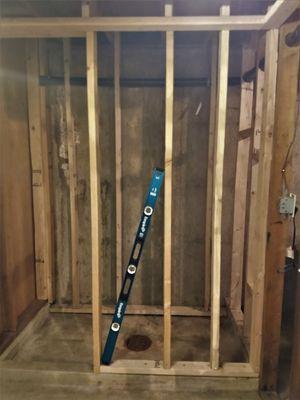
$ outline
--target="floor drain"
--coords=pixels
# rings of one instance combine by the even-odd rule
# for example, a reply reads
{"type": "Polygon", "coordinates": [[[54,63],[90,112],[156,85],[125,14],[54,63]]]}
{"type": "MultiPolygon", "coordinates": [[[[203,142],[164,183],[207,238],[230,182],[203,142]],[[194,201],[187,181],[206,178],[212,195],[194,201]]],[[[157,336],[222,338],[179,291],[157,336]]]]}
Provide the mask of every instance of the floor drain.
{"type": "Polygon", "coordinates": [[[151,346],[152,342],[150,338],[144,335],[133,335],[126,339],[125,344],[128,349],[132,351],[144,351],[148,349],[151,346]]]}

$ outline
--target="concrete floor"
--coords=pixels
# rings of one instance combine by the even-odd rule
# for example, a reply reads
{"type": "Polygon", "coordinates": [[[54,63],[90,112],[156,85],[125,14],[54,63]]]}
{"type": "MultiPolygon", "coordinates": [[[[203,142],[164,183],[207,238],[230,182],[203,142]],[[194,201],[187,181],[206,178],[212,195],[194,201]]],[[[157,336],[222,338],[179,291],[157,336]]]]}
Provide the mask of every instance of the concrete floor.
{"type": "MultiPolygon", "coordinates": [[[[1,365],[1,387],[0,400],[65,400],[69,399],[84,400],[145,399],[162,400],[166,399],[185,400],[188,394],[189,400],[240,400],[256,400],[260,398],[256,391],[252,380],[233,378],[213,378],[154,376],[143,376],[107,374],[100,376],[92,374],[92,336],[91,316],[84,314],[49,314],[41,326],[30,335],[1,365]]],[[[115,358],[148,359],[162,359],[162,317],[127,316],[119,338],[115,358]],[[125,345],[126,338],[132,334],[144,334],[150,337],[152,344],[148,350],[141,352],[129,351],[125,345]]],[[[209,359],[209,342],[210,322],[208,318],[192,318],[172,317],[172,324],[172,360],[194,360],[205,361],[209,359]]],[[[244,355],[241,343],[235,334],[230,322],[227,318],[222,318],[221,329],[221,361],[244,361],[244,355]]],[[[104,319],[104,332],[106,333],[110,323],[111,317],[107,315],[104,319]]]]}
{"type": "MultiPolygon", "coordinates": [[[[86,386],[74,385],[70,386],[60,385],[39,385],[37,381],[35,384],[31,383],[25,383],[14,384],[6,383],[1,387],[1,400],[90,400],[165,400],[169,399],[176,400],[186,400],[187,392],[180,392],[146,391],[141,390],[137,391],[125,390],[120,391],[112,390],[104,390],[95,386],[86,386]]],[[[208,393],[196,393],[188,394],[189,400],[259,400],[260,398],[258,394],[251,392],[230,392],[212,391],[208,393]]]]}
{"type": "MultiPolygon", "coordinates": [[[[13,357],[15,361],[64,363],[73,364],[75,369],[80,371],[80,366],[86,371],[91,364],[92,358],[92,322],[91,315],[85,314],[50,314],[40,329],[32,335],[13,357]]],[[[163,347],[163,318],[158,316],[126,316],[118,340],[114,359],[144,359],[161,360],[163,347]],[[148,350],[140,352],[130,351],[125,344],[127,338],[134,334],[147,335],[153,343],[148,350]]],[[[172,317],[172,361],[208,361],[210,346],[210,318],[188,317],[172,317]]],[[[220,354],[221,362],[241,362],[245,361],[242,345],[239,339],[236,335],[228,318],[222,318],[221,325],[221,350],[220,354]]],[[[103,344],[104,344],[112,316],[104,316],[104,325],[103,344]]]]}

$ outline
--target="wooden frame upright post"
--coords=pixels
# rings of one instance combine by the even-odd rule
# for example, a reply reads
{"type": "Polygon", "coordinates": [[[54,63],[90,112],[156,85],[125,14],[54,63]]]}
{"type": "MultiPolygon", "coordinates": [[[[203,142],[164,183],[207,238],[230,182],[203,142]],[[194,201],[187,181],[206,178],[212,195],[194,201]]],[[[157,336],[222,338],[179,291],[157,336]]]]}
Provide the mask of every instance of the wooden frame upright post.
{"type": "MultiPolygon", "coordinates": [[[[51,305],[55,300],[55,296],[54,259],[54,232],[53,209],[53,185],[51,172],[52,170],[52,164],[51,157],[52,149],[50,136],[47,130],[47,113],[46,88],[40,86],[40,104],[41,122],[42,144],[43,163],[44,167],[43,171],[44,179],[44,195],[45,203],[44,207],[45,217],[45,236],[46,256],[47,294],[48,301],[51,305]]],[[[47,53],[46,40],[39,40],[39,69],[40,75],[47,75],[48,70],[47,59],[47,53]]]]}
{"type": "MultiPolygon", "coordinates": [[[[213,218],[212,241],[212,268],[211,311],[211,333],[210,356],[210,364],[212,369],[219,369],[219,351],[220,329],[220,303],[221,281],[221,238],[222,216],[223,180],[224,151],[225,145],[226,113],[227,103],[228,70],[229,50],[229,30],[219,32],[218,75],[216,115],[216,130],[214,158],[213,191],[213,218]]],[[[225,16],[230,16],[230,6],[222,6],[220,10],[220,15],[225,16]]]]}
{"type": "Polygon", "coordinates": [[[204,297],[204,308],[207,312],[210,306],[211,288],[211,267],[212,229],[212,202],[213,180],[214,147],[215,133],[215,112],[217,92],[216,94],[217,83],[218,45],[216,36],[213,36],[211,46],[211,55],[210,96],[210,105],[209,128],[208,158],[207,177],[206,213],[205,247],[205,274],[204,297]]]}
{"type": "Polygon", "coordinates": [[[256,259],[254,275],[252,303],[252,312],[250,342],[250,363],[254,371],[259,372],[261,361],[262,328],[263,322],[264,286],[265,265],[267,240],[267,225],[269,192],[273,143],[275,105],[277,68],[278,48],[278,30],[274,29],[266,32],[265,69],[265,79],[263,99],[262,126],[262,131],[260,149],[258,172],[257,213],[257,219],[255,227],[255,249],[256,259]]]}
{"type": "MultiPolygon", "coordinates": [[[[164,333],[163,362],[164,368],[171,368],[171,273],[172,239],[172,174],[173,140],[173,113],[174,91],[174,32],[166,32],[166,72],[165,95],[165,171],[164,194],[164,260],[163,269],[164,273],[163,277],[164,293],[163,299],[164,303],[164,333]]],[[[165,16],[171,16],[173,9],[172,2],[165,4],[165,16]]]]}
{"type": "MultiPolygon", "coordinates": [[[[231,277],[231,282],[229,304],[231,311],[235,316],[237,322],[241,324],[243,320],[242,307],[242,300],[243,280],[246,222],[247,200],[248,174],[249,170],[250,149],[252,129],[252,122],[253,94],[254,82],[245,82],[242,77],[241,86],[240,111],[238,144],[237,155],[235,184],[234,203],[234,213],[232,239],[231,277]],[[242,136],[246,133],[245,137],[242,136]]],[[[243,46],[242,53],[242,75],[248,71],[255,67],[255,52],[251,42],[243,46]]]]}
{"type": "MultiPolygon", "coordinates": [[[[243,335],[247,343],[249,342],[251,321],[252,293],[253,291],[253,276],[256,260],[256,255],[254,247],[255,239],[255,227],[257,220],[257,207],[258,173],[258,164],[261,136],[262,114],[262,106],[264,82],[264,72],[259,67],[260,53],[257,49],[256,62],[256,69],[255,96],[254,125],[253,140],[251,146],[251,174],[249,208],[247,244],[246,243],[247,253],[245,263],[245,273],[246,275],[244,293],[244,306],[243,335]]],[[[262,48],[261,41],[259,41],[258,47],[262,48]]]]}
{"type": "Polygon", "coordinates": [[[99,133],[98,80],[97,47],[97,34],[93,32],[88,32],[86,39],[87,63],[87,93],[88,115],[89,137],[90,173],[91,214],[91,233],[92,255],[92,309],[93,331],[93,364],[95,373],[100,373],[101,338],[101,309],[102,305],[101,274],[101,247],[102,243],[101,218],[100,174],[100,162],[99,133]]]}
{"type": "Polygon", "coordinates": [[[41,94],[39,84],[39,47],[37,39],[33,39],[26,42],[27,91],[28,103],[28,115],[30,138],[31,166],[32,170],[33,201],[35,233],[35,257],[36,279],[36,290],[38,299],[49,300],[53,300],[52,281],[52,276],[51,251],[51,224],[49,225],[50,195],[48,167],[48,150],[46,137],[42,138],[45,131],[45,120],[42,115],[41,106],[41,94]]]}
{"type": "Polygon", "coordinates": [[[122,146],[121,123],[121,104],[120,81],[120,53],[121,49],[120,42],[120,33],[116,32],[114,35],[114,94],[115,116],[115,158],[116,170],[115,174],[116,187],[115,191],[116,195],[116,296],[117,298],[121,290],[122,280],[122,146]]]}
{"type": "Polygon", "coordinates": [[[79,285],[78,247],[78,215],[77,192],[77,173],[76,150],[76,141],[74,129],[74,123],[72,114],[71,97],[70,74],[70,60],[71,54],[70,39],[64,38],[63,43],[64,71],[65,106],[67,135],[68,151],[69,179],[70,210],[71,241],[71,266],[72,288],[72,300],[73,306],[77,306],[80,304],[79,285]]]}
{"type": "Polygon", "coordinates": [[[263,344],[261,386],[266,390],[273,391],[277,390],[277,385],[281,331],[282,310],[284,290],[284,272],[283,267],[286,262],[286,249],[290,244],[290,232],[291,220],[285,215],[281,215],[278,210],[278,201],[282,196],[294,191],[292,166],[290,162],[292,153],[292,145],[295,139],[295,135],[297,112],[297,97],[300,51],[299,47],[288,47],[285,42],[286,35],[298,27],[299,21],[283,25],[280,31],[278,61],[278,73],[276,89],[276,94],[274,134],[274,151],[272,159],[268,208],[268,224],[267,228],[269,237],[266,253],[264,296],[263,344]]]}

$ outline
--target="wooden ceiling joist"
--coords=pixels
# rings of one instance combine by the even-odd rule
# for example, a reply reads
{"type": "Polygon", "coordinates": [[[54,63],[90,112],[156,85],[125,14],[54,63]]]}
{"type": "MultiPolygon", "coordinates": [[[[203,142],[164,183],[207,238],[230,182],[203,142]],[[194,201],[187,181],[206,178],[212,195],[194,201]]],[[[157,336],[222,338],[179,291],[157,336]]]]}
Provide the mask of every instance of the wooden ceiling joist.
{"type": "Polygon", "coordinates": [[[0,37],[5,38],[15,38],[20,37],[24,38],[41,37],[81,37],[86,35],[86,32],[119,32],[134,31],[138,32],[147,31],[206,31],[239,30],[243,31],[248,30],[255,30],[277,28],[288,18],[299,5],[299,0],[277,0],[266,15],[230,16],[177,16],[137,17],[72,17],[64,18],[60,17],[40,18],[2,18],[0,21],[0,37]]]}
{"type": "Polygon", "coordinates": [[[0,37],[4,38],[15,37],[76,37],[85,36],[86,32],[97,31],[105,32],[132,31],[208,31],[231,30],[255,30],[260,29],[264,26],[265,21],[263,16],[228,16],[224,17],[220,16],[198,17],[165,17],[96,17],[44,18],[3,18],[0,22],[0,37]]]}
{"type": "Polygon", "coordinates": [[[263,28],[266,29],[270,29],[279,28],[286,20],[296,9],[300,7],[300,3],[299,0],[277,0],[274,4],[269,10],[265,16],[266,22],[263,28]]]}

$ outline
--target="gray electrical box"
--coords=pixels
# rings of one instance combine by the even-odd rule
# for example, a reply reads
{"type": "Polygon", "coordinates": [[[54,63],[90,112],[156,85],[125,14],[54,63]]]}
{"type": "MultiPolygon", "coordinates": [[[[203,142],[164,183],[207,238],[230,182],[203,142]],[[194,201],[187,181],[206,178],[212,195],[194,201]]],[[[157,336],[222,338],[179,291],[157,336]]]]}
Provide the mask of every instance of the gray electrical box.
{"type": "Polygon", "coordinates": [[[289,194],[281,198],[280,201],[279,206],[279,210],[280,214],[284,214],[294,217],[295,213],[296,205],[296,195],[292,193],[289,194]]]}

